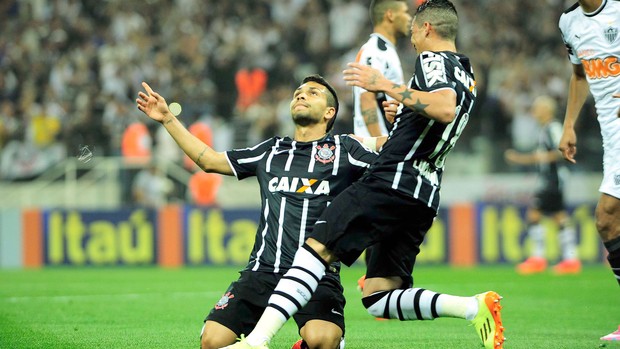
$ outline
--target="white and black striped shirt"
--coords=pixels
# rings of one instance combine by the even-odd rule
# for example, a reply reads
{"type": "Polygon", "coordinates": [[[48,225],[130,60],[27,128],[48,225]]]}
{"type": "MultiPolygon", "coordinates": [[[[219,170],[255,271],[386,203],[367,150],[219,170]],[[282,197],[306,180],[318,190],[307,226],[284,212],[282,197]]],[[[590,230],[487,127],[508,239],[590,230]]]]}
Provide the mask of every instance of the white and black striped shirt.
{"type": "Polygon", "coordinates": [[[449,124],[442,124],[426,117],[406,107],[396,118],[393,128],[375,163],[370,167],[368,175],[376,177],[389,182],[392,188],[423,202],[436,211],[439,207],[440,195],[439,190],[446,156],[452,149],[468,121],[475,100],[476,90],[473,72],[468,57],[452,52],[426,52],[421,53],[417,59],[415,72],[409,86],[416,90],[431,92],[448,89],[454,90],[457,96],[457,106],[455,112],[456,118],[449,124]]]}
{"type": "Polygon", "coordinates": [[[299,142],[287,137],[283,138],[275,137],[250,148],[228,151],[226,154],[236,177],[240,179],[256,175],[259,184],[262,205],[259,225],[253,249],[246,270],[284,273],[291,265],[296,251],[313,228],[315,222],[334,197],[359,178],[378,155],[347,135],[326,135],[323,139],[311,142],[299,142]]]}

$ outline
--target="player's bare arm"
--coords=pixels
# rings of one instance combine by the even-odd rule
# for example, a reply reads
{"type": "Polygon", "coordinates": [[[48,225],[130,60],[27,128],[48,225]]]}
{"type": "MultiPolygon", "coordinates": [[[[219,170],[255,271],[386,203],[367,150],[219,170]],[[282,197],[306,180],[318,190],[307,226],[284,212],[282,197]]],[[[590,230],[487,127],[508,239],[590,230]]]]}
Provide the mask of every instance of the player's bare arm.
{"type": "Polygon", "coordinates": [[[363,92],[360,97],[360,107],[363,118],[369,132],[371,136],[381,136],[381,130],[379,124],[379,117],[377,111],[377,106],[376,97],[375,93],[371,92],[363,92]]]}
{"type": "MultiPolygon", "coordinates": [[[[616,93],[618,94],[614,94],[613,97],[616,98],[620,98],[620,93],[616,93]]],[[[620,109],[619,107],[618,114],[618,118],[620,118],[620,109]]]]}
{"type": "Polygon", "coordinates": [[[557,162],[560,156],[557,151],[536,151],[528,153],[521,153],[513,149],[507,149],[504,154],[505,159],[510,163],[521,165],[532,165],[546,163],[550,163],[557,162]]]}
{"type": "Polygon", "coordinates": [[[140,91],[136,100],[138,109],[150,118],[162,124],[180,147],[201,169],[207,172],[213,172],[226,175],[234,175],[224,153],[217,152],[189,132],[169,109],[164,97],[153,91],[147,83],[143,82],[142,85],[147,93],[140,91]]]}
{"type": "Polygon", "coordinates": [[[411,89],[404,85],[395,84],[386,78],[377,70],[371,67],[356,63],[348,63],[349,68],[343,71],[344,79],[349,86],[358,86],[370,91],[382,91],[399,102],[429,118],[445,124],[452,122],[455,118],[456,100],[456,94],[450,90],[442,90],[431,93],[411,89]]]}
{"type": "Polygon", "coordinates": [[[569,89],[567,105],[563,126],[563,133],[559,145],[559,149],[565,159],[572,163],[576,163],[575,157],[577,150],[577,138],[575,129],[575,125],[579,116],[581,110],[590,92],[584,69],[582,65],[573,65],[573,72],[569,84],[569,89]]]}

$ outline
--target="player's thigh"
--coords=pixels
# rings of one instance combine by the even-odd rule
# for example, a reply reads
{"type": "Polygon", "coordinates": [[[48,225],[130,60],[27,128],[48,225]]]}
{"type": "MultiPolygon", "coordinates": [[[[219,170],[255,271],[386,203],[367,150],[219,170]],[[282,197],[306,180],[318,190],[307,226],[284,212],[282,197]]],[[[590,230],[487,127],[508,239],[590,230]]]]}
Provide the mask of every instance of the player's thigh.
{"type": "Polygon", "coordinates": [[[227,328],[234,333],[237,337],[243,334],[248,334],[256,324],[260,316],[267,305],[268,300],[279,278],[269,273],[252,272],[246,271],[241,274],[240,278],[231,284],[206,317],[205,322],[213,321],[227,328]]]}
{"type": "MultiPolygon", "coordinates": [[[[294,315],[294,319],[298,326],[303,337],[302,328],[308,335],[312,335],[315,339],[321,334],[313,332],[321,327],[315,327],[319,324],[326,325],[330,324],[330,326],[325,328],[325,334],[330,333],[330,341],[343,336],[345,331],[345,326],[344,311],[346,303],[343,293],[343,289],[338,279],[335,275],[331,274],[324,277],[320,282],[315,292],[310,300],[299,312],[294,315]],[[313,325],[308,327],[311,323],[313,325]]],[[[321,336],[320,338],[328,339],[327,337],[321,336]]]]}
{"type": "Polygon", "coordinates": [[[232,344],[236,341],[237,334],[227,327],[217,322],[213,321],[206,321],[203,327],[200,338],[201,340],[201,349],[215,349],[223,347],[232,344]]]}
{"type": "Polygon", "coordinates": [[[620,199],[610,195],[603,193],[600,198],[596,208],[596,222],[597,228],[601,237],[604,242],[620,237],[620,199]]]}
{"type": "Polygon", "coordinates": [[[435,213],[420,203],[418,207],[413,210],[408,220],[404,220],[396,227],[398,232],[372,246],[366,251],[368,260],[366,279],[377,278],[381,278],[394,280],[399,277],[402,281],[401,286],[393,288],[408,287],[413,285],[412,271],[422,243],[434,220],[435,213]]]}

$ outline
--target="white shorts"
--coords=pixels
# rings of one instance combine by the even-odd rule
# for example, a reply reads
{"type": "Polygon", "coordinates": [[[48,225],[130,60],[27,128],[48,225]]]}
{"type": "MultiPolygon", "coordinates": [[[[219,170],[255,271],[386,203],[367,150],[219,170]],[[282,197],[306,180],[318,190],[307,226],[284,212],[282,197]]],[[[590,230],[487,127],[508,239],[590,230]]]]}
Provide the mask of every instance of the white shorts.
{"type": "Polygon", "coordinates": [[[610,195],[616,198],[620,199],[620,151],[605,151],[604,155],[603,168],[603,179],[599,189],[600,192],[610,195]]]}

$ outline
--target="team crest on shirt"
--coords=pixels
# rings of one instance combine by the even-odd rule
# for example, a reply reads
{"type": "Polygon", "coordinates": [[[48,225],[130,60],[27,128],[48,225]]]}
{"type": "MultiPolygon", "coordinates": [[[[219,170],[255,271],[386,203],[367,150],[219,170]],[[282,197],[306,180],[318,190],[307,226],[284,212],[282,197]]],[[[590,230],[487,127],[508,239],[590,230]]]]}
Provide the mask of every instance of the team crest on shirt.
{"type": "Polygon", "coordinates": [[[320,145],[315,148],[317,148],[317,152],[315,156],[315,160],[320,162],[324,164],[326,164],[330,162],[333,162],[335,157],[333,150],[335,149],[335,146],[331,146],[327,144],[325,144],[321,146],[320,145]]]}
{"type": "Polygon", "coordinates": [[[610,44],[615,42],[618,36],[618,28],[612,27],[608,27],[608,28],[604,30],[604,35],[606,39],[610,44]]]}
{"type": "Polygon", "coordinates": [[[234,295],[230,292],[228,292],[224,294],[216,304],[215,307],[215,309],[219,310],[223,309],[227,307],[230,299],[234,298],[234,295]]]}

